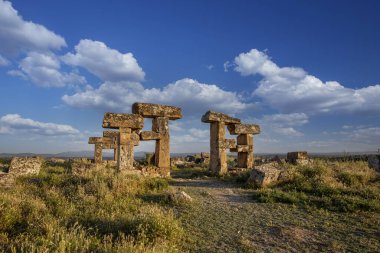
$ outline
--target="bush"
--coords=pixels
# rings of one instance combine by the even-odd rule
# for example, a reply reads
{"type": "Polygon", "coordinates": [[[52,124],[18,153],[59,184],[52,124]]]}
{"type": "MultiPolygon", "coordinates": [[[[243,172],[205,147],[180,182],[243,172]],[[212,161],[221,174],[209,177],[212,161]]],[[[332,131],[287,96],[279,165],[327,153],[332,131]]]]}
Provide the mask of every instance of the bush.
{"type": "Polygon", "coordinates": [[[378,175],[366,167],[364,167],[362,162],[343,162],[335,167],[326,162],[317,161],[311,166],[295,166],[288,168],[281,182],[269,189],[262,189],[254,192],[254,197],[258,202],[272,203],[277,202],[295,204],[306,206],[312,206],[325,209],[332,211],[351,212],[359,210],[368,211],[380,212],[380,190],[377,183],[378,175]]]}
{"type": "Polygon", "coordinates": [[[179,249],[183,232],[180,224],[176,221],[172,212],[167,210],[167,206],[162,206],[158,203],[148,203],[144,201],[144,197],[163,191],[169,186],[167,180],[159,178],[146,178],[123,175],[110,170],[89,171],[80,176],[72,175],[64,166],[47,166],[36,176],[26,176],[18,179],[13,189],[0,189],[0,251],[35,252],[65,251],[75,252],[171,252],[179,249]]]}

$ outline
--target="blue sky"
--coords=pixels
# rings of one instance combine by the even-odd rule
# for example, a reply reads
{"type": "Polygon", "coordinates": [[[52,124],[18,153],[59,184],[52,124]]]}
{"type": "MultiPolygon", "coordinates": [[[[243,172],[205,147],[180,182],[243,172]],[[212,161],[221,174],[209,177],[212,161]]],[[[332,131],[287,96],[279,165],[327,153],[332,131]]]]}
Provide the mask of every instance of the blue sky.
{"type": "MultiPolygon", "coordinates": [[[[98,136],[102,134],[101,121],[105,111],[129,113],[131,104],[138,101],[175,105],[183,108],[184,118],[170,123],[172,152],[195,152],[208,150],[209,126],[200,121],[201,114],[211,109],[234,115],[246,123],[255,123],[261,126],[263,132],[255,137],[255,152],[285,152],[295,150],[307,150],[311,152],[374,151],[380,148],[380,18],[380,3],[376,1],[71,1],[0,1],[0,85],[2,93],[0,101],[0,152],[21,152],[52,153],[66,151],[92,150],[87,143],[88,136],[98,136]]],[[[153,151],[153,142],[141,142],[137,150],[153,151]]],[[[151,126],[147,119],[146,130],[151,126]]]]}

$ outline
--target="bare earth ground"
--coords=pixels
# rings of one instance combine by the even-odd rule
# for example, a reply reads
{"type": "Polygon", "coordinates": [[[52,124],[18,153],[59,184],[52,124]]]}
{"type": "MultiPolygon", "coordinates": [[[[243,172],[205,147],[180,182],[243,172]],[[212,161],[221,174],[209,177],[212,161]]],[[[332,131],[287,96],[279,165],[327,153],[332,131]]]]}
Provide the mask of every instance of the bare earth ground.
{"type": "Polygon", "coordinates": [[[291,205],[281,204],[256,203],[252,196],[254,190],[241,188],[241,185],[216,179],[188,179],[174,178],[170,186],[177,190],[186,191],[193,199],[194,203],[176,208],[177,213],[187,233],[187,239],[184,243],[186,249],[192,252],[380,252],[380,214],[369,212],[346,213],[332,212],[311,208],[307,209],[291,205]]]}

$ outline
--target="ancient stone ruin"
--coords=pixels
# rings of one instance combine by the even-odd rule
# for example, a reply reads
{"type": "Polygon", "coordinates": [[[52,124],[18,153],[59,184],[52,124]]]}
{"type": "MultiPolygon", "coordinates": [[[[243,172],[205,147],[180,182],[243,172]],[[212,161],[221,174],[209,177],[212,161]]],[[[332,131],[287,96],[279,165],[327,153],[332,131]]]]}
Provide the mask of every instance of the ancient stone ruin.
{"type": "Polygon", "coordinates": [[[170,176],[170,143],[169,120],[176,120],[182,118],[182,112],[180,108],[172,106],[144,103],[134,103],[132,107],[132,114],[122,113],[114,113],[108,112],[104,114],[102,128],[117,129],[117,131],[103,131],[103,137],[89,137],[89,144],[94,144],[94,156],[95,164],[102,164],[102,149],[114,149],[114,158],[117,162],[117,168],[121,171],[132,171],[134,168],[134,146],[139,145],[140,140],[145,141],[152,140],[156,141],[154,159],[154,173],[156,172],[162,176],[170,176]],[[152,131],[142,131],[144,124],[144,118],[152,118],[152,131]]]}
{"type": "Polygon", "coordinates": [[[140,133],[140,140],[145,141],[151,140],[155,140],[155,166],[160,169],[160,173],[164,176],[170,176],[170,139],[169,124],[169,120],[176,120],[182,118],[182,113],[181,108],[178,107],[162,105],[146,103],[134,103],[132,107],[132,112],[141,116],[145,118],[152,118],[152,131],[144,131],[140,133]]]}
{"type": "Polygon", "coordinates": [[[114,151],[114,157],[116,156],[117,158],[117,153],[116,151],[117,147],[117,143],[115,143],[115,139],[110,137],[89,137],[88,145],[89,144],[94,144],[94,160],[96,164],[101,164],[103,160],[103,149],[113,149],[114,151]]]}
{"type": "Polygon", "coordinates": [[[118,129],[119,135],[117,139],[117,166],[120,171],[133,170],[134,154],[134,146],[137,146],[139,144],[140,138],[139,134],[144,124],[143,119],[140,115],[134,114],[118,113],[114,113],[108,112],[104,115],[102,127],[105,128],[118,129]]]}
{"type": "Polygon", "coordinates": [[[287,155],[286,161],[291,164],[296,165],[305,165],[309,164],[310,161],[308,157],[308,153],[305,151],[298,151],[294,152],[288,152],[287,155]]]}
{"type": "Polygon", "coordinates": [[[12,185],[13,184],[16,177],[24,175],[34,175],[38,174],[40,170],[43,163],[43,159],[39,157],[13,157],[11,161],[8,173],[0,173],[0,186],[4,186],[8,187],[12,185]]]}
{"type": "Polygon", "coordinates": [[[238,167],[250,169],[254,167],[253,144],[253,134],[260,134],[260,128],[258,125],[250,124],[242,124],[240,119],[231,117],[225,114],[211,111],[209,111],[201,117],[202,122],[206,123],[210,123],[210,162],[209,166],[210,170],[213,174],[221,175],[226,174],[228,169],[227,164],[227,148],[232,152],[238,152],[238,167]],[[237,145],[235,139],[225,139],[226,125],[231,135],[237,135],[237,145]]]}

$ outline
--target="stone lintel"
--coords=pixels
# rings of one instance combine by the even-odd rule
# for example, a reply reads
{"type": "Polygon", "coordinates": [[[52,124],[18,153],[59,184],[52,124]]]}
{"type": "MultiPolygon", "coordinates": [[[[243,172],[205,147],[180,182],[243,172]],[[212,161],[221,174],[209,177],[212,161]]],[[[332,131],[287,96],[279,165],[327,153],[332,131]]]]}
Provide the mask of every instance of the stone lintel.
{"type": "Polygon", "coordinates": [[[144,124],[143,117],[137,114],[116,113],[107,112],[104,115],[102,127],[105,128],[117,129],[122,128],[140,129],[143,128],[144,124]]]}
{"type": "Polygon", "coordinates": [[[89,137],[88,144],[92,144],[101,143],[103,142],[103,138],[101,137],[89,137]]]}
{"type": "Polygon", "coordinates": [[[132,112],[136,114],[138,114],[146,118],[165,117],[169,118],[171,120],[176,120],[182,118],[182,112],[181,108],[173,106],[155,104],[147,103],[137,103],[139,102],[132,104],[132,112]]]}
{"type": "Polygon", "coordinates": [[[118,138],[120,134],[119,131],[103,131],[103,137],[118,138]]]}
{"type": "Polygon", "coordinates": [[[229,115],[222,113],[210,111],[207,111],[202,117],[202,122],[206,123],[219,122],[223,122],[227,125],[232,124],[237,124],[241,122],[241,120],[237,118],[230,117],[229,115]]]}
{"type": "Polygon", "coordinates": [[[105,144],[112,144],[114,143],[114,139],[109,137],[89,137],[88,145],[89,144],[100,144],[98,143],[105,144]]]}
{"type": "Polygon", "coordinates": [[[230,134],[234,135],[239,134],[259,134],[260,132],[260,126],[255,124],[232,124],[227,126],[228,130],[229,130],[230,134]]]}
{"type": "Polygon", "coordinates": [[[162,134],[158,133],[159,132],[149,131],[144,131],[140,133],[141,140],[158,140],[162,138],[162,134]]]}
{"type": "Polygon", "coordinates": [[[254,152],[253,151],[253,146],[251,145],[236,145],[236,147],[232,148],[230,148],[230,152],[246,153],[254,152]]]}

